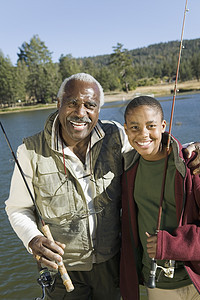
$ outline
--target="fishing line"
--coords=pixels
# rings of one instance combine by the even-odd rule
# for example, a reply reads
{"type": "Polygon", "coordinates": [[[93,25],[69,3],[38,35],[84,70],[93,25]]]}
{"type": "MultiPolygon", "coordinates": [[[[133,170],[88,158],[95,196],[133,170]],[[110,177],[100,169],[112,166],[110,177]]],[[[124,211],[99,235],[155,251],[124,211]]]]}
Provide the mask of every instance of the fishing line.
{"type": "MultiPolygon", "coordinates": [[[[162,206],[164,198],[164,194],[166,178],[168,162],[170,144],[171,138],[172,124],[174,111],[175,101],[177,90],[177,85],[179,72],[180,62],[183,45],[182,46],[183,40],[183,36],[185,24],[186,13],[188,12],[187,5],[188,0],[186,0],[185,6],[184,13],[182,28],[180,45],[179,50],[178,61],[177,66],[175,83],[174,88],[172,105],[171,112],[168,137],[166,151],[166,155],[164,169],[162,184],[161,188],[161,192],[159,208],[157,224],[156,234],[159,232],[160,228],[162,212],[162,206]]],[[[156,260],[153,258],[151,261],[151,268],[149,278],[147,285],[147,287],[151,288],[155,288],[156,286],[155,280],[156,276],[156,269],[159,267],[162,269],[165,269],[161,267],[157,265],[156,260]]],[[[174,265],[175,261],[169,260],[169,264],[168,273],[166,271],[165,276],[172,278],[173,277],[171,277],[174,272],[174,265]]]]}

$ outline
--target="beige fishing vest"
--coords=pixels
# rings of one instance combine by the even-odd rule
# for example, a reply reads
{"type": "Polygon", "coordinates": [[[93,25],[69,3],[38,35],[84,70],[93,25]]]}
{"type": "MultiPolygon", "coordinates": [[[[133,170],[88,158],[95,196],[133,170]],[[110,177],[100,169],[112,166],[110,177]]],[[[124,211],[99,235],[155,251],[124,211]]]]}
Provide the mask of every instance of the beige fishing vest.
{"type": "Polygon", "coordinates": [[[38,134],[23,140],[29,152],[33,173],[33,179],[32,179],[37,207],[46,224],[48,224],[55,240],[64,243],[66,246],[63,258],[68,270],[91,270],[92,266],[92,254],[94,254],[97,263],[103,262],[114,256],[120,250],[120,219],[121,197],[121,186],[120,181],[123,168],[122,163],[121,146],[122,148],[119,132],[117,126],[113,123],[108,121],[100,123],[106,135],[92,147],[92,159],[94,174],[94,179],[96,190],[96,195],[94,199],[94,205],[96,213],[97,223],[95,248],[93,247],[89,229],[88,208],[84,193],[79,182],[75,176],[68,160],[66,158],[67,179],[65,175],[62,154],[51,149],[51,131],[56,112],[47,121],[44,131],[38,134]]]}

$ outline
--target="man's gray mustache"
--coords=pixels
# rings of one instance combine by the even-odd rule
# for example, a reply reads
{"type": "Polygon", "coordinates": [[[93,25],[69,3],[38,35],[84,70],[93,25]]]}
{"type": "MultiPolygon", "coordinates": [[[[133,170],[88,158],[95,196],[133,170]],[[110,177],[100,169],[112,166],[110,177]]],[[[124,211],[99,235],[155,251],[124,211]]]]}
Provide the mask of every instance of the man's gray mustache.
{"type": "Polygon", "coordinates": [[[67,117],[67,121],[75,122],[82,123],[91,123],[91,120],[89,118],[85,117],[80,118],[76,117],[67,117]]]}

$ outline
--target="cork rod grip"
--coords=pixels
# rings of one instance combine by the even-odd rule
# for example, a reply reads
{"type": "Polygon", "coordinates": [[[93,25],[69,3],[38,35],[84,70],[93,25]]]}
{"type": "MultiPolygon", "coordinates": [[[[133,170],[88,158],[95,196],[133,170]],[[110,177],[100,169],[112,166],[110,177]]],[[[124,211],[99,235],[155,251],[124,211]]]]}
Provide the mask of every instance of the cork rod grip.
{"type": "MultiPolygon", "coordinates": [[[[74,290],[74,287],[71,280],[63,263],[63,261],[59,262],[56,262],[58,266],[59,271],[61,275],[62,281],[63,279],[63,284],[65,285],[67,292],[70,292],[74,290]]],[[[54,241],[53,237],[51,233],[48,225],[44,225],[42,228],[42,230],[44,234],[49,240],[54,241]]]]}

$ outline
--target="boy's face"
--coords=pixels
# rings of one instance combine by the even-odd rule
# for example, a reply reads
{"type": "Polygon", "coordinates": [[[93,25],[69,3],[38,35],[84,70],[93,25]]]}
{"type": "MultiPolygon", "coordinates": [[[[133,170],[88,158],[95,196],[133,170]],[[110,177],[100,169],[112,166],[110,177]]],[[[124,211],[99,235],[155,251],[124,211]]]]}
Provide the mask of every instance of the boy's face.
{"type": "Polygon", "coordinates": [[[166,126],[166,121],[161,119],[161,114],[159,110],[155,108],[150,106],[143,105],[133,109],[129,111],[126,117],[126,122],[124,125],[124,127],[130,143],[138,152],[144,159],[149,160],[156,160],[160,159],[164,157],[164,153],[159,149],[163,149],[160,146],[161,142],[162,134],[165,130],[166,126]]]}

